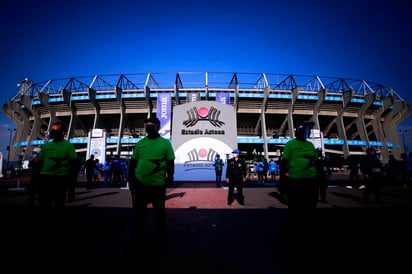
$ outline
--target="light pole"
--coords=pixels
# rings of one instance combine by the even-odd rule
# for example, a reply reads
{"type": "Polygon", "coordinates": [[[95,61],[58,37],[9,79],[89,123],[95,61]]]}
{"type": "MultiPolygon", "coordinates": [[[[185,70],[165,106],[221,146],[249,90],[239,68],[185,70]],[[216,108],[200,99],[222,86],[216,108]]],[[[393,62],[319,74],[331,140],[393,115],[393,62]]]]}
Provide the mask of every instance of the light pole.
{"type": "Polygon", "coordinates": [[[403,146],[404,152],[405,153],[407,153],[407,148],[405,138],[405,133],[407,133],[407,130],[405,129],[400,129],[399,131],[402,135],[403,146]]]}
{"type": "Polygon", "coordinates": [[[8,128],[8,131],[10,131],[9,140],[8,154],[7,161],[7,166],[6,164],[7,171],[9,170],[9,166],[10,156],[11,145],[12,135],[13,131],[16,131],[16,129],[13,129],[13,130],[10,128],[8,128]]]}

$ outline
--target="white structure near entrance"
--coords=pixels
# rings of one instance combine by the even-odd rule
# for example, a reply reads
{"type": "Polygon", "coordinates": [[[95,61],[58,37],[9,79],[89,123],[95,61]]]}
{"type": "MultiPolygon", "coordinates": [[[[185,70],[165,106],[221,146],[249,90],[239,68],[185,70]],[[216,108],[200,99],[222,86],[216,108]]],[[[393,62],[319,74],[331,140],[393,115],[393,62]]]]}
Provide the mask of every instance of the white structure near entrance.
{"type": "Polygon", "coordinates": [[[230,154],[237,145],[236,114],[233,106],[218,102],[212,101],[196,101],[176,106],[173,111],[173,117],[172,130],[173,134],[172,142],[175,152],[175,180],[180,181],[215,181],[215,173],[213,165],[216,155],[220,155],[222,159],[227,158],[224,156],[230,154]]]}

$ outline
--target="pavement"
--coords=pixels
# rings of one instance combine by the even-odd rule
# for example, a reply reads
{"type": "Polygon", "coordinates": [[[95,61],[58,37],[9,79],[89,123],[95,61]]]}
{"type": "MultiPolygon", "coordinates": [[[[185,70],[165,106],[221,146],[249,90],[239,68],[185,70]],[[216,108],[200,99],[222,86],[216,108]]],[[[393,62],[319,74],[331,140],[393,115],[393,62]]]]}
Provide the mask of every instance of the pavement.
{"type": "Polygon", "coordinates": [[[329,185],[327,196],[328,203],[318,203],[313,232],[307,236],[308,227],[301,227],[303,235],[311,240],[292,244],[287,224],[288,218],[287,206],[282,203],[275,183],[259,184],[253,180],[247,182],[244,189],[245,205],[240,205],[236,201],[227,206],[227,187],[217,188],[215,182],[175,182],[173,187],[167,189],[166,203],[168,228],[166,245],[157,246],[154,235],[154,219],[152,209],[149,204],[144,242],[139,244],[133,241],[133,230],[131,198],[126,185],[103,188],[99,185],[89,190],[85,189],[84,178],[79,177],[75,201],[68,204],[59,227],[42,219],[37,206],[33,208],[28,205],[26,187],[29,177],[0,179],[0,229],[1,267],[11,273],[39,272],[44,273],[233,273],[257,274],[304,273],[312,272],[319,273],[377,272],[404,273],[410,268],[410,254],[412,225],[410,221],[412,205],[412,188],[393,183],[382,187],[382,203],[371,203],[367,205],[362,203],[362,190],[357,188],[345,188],[348,183],[346,174],[335,174],[329,185]]]}

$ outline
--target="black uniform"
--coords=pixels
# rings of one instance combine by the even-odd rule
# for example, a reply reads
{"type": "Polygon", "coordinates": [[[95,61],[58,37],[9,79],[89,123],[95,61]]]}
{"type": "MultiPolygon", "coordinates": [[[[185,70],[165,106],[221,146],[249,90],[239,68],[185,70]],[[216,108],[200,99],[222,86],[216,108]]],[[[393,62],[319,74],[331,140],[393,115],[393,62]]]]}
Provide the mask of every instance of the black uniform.
{"type": "Polygon", "coordinates": [[[239,203],[243,205],[244,203],[243,187],[244,181],[247,175],[247,171],[246,164],[243,159],[239,158],[231,158],[228,162],[226,172],[226,177],[228,181],[228,204],[231,204],[235,198],[234,193],[235,186],[237,190],[237,195],[236,197],[239,203]]]}

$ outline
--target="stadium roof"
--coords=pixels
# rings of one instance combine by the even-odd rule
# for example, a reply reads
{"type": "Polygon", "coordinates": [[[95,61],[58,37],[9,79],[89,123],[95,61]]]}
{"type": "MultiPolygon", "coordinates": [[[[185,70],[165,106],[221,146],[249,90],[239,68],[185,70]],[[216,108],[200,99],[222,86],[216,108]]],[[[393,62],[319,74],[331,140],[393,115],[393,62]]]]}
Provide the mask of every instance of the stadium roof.
{"type": "Polygon", "coordinates": [[[72,93],[87,92],[89,88],[99,91],[105,91],[112,90],[117,87],[123,90],[137,90],[142,89],[146,86],[152,89],[173,89],[176,87],[180,89],[200,89],[204,88],[213,89],[233,89],[237,87],[240,89],[261,90],[267,87],[271,90],[289,91],[297,88],[301,91],[315,92],[321,89],[326,88],[329,93],[343,93],[351,91],[358,95],[365,95],[371,93],[376,93],[378,98],[383,98],[391,96],[399,100],[404,101],[400,95],[395,92],[391,87],[387,87],[370,81],[324,76],[294,75],[287,74],[257,73],[215,72],[160,72],[156,73],[140,73],[85,76],[48,80],[35,83],[26,78],[19,83],[20,90],[10,99],[17,100],[22,94],[36,97],[38,92],[43,92],[51,94],[59,94],[64,90],[72,93]]]}

